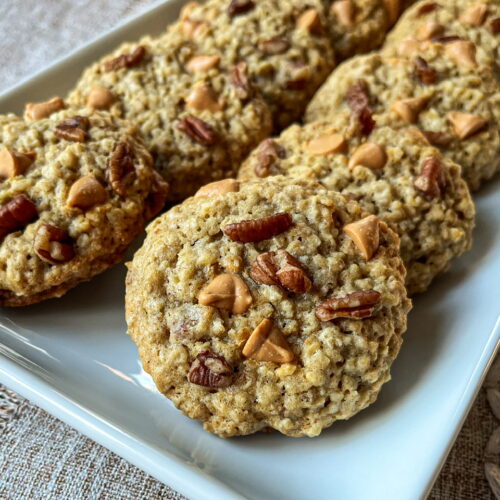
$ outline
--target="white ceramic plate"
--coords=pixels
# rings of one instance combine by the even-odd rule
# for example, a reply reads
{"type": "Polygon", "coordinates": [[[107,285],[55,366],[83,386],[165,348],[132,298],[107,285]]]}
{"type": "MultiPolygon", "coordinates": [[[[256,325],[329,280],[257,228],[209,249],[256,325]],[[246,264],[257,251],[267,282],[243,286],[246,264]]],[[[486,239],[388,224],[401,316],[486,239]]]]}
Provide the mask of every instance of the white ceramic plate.
{"type": "MultiPolygon", "coordinates": [[[[426,496],[456,436],[485,374],[499,340],[500,280],[500,184],[498,180],[487,185],[477,197],[478,215],[474,249],[454,264],[450,272],[436,282],[430,292],[416,299],[404,345],[393,369],[393,381],[386,385],[378,402],[349,422],[338,422],[316,439],[295,439],[266,434],[223,440],[204,432],[199,424],[186,418],[156,391],[151,380],[140,368],[134,344],[127,338],[123,304],[125,267],[121,265],[86,284],[79,286],[61,299],[26,308],[0,311],[0,381],[82,432],[191,498],[326,499],[418,499],[426,496]]],[[[24,102],[65,94],[85,66],[113,48],[119,41],[136,39],[143,33],[158,33],[176,14],[182,1],[163,2],[0,97],[0,112],[21,112],[24,102]]]]}

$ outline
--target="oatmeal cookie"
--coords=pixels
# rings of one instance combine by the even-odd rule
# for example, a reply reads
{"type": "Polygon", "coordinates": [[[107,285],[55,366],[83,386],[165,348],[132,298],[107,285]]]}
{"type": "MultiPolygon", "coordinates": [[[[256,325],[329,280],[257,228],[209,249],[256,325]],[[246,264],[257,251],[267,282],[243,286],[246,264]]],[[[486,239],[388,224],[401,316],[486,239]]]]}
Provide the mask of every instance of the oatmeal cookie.
{"type": "Polygon", "coordinates": [[[121,260],[131,241],[143,228],[146,220],[161,209],[166,199],[166,184],[152,168],[152,159],[130,125],[101,112],[66,110],[55,111],[64,106],[64,102],[57,98],[45,103],[27,105],[27,121],[13,115],[0,116],[0,260],[0,304],[6,306],[21,306],[60,296],[79,283],[89,279],[121,260]]]}
{"type": "Polygon", "coordinates": [[[68,103],[74,107],[86,106],[90,108],[107,109],[113,116],[126,118],[138,126],[147,147],[154,157],[156,168],[170,185],[169,200],[178,201],[194,193],[202,184],[233,175],[237,165],[258,142],[269,134],[271,127],[270,110],[254,89],[252,95],[243,96],[238,87],[234,85],[230,69],[220,65],[221,54],[215,51],[200,54],[195,46],[173,32],[157,40],[146,37],[136,43],[127,43],[86,70],[69,96],[68,103]]]}
{"type": "Polygon", "coordinates": [[[327,28],[330,23],[325,1],[313,0],[306,3],[296,0],[211,0],[204,4],[189,2],[182,11],[179,22],[169,26],[167,38],[175,34],[199,54],[221,54],[220,65],[228,71],[243,64],[246,69],[244,79],[250,81],[263,95],[272,112],[275,128],[280,129],[300,118],[309,100],[334,67],[334,56],[327,28]]]}
{"type": "Polygon", "coordinates": [[[416,48],[411,59],[385,58],[378,54],[358,56],[342,64],[317,93],[309,105],[306,115],[307,122],[332,118],[340,111],[350,111],[357,118],[366,124],[373,119],[379,124],[400,128],[412,123],[419,127],[431,143],[440,148],[443,153],[461,166],[463,176],[471,189],[477,189],[482,182],[492,177],[500,167],[500,89],[490,69],[476,61],[472,52],[464,51],[461,42],[454,41],[444,45],[439,43],[428,43],[423,47],[416,48]]]}
{"type": "Polygon", "coordinates": [[[437,1],[421,0],[405,12],[396,26],[388,36],[385,41],[382,53],[387,56],[398,57],[405,57],[412,46],[431,40],[447,43],[456,37],[464,41],[470,41],[474,43],[476,48],[476,58],[479,63],[489,66],[495,74],[496,79],[500,82],[500,3],[496,0],[447,0],[437,1]]]}
{"type": "Polygon", "coordinates": [[[328,13],[328,30],[338,59],[342,60],[351,57],[356,54],[364,53],[374,49],[381,45],[387,32],[399,16],[401,8],[399,0],[329,0],[324,2],[328,13]]]}
{"type": "Polygon", "coordinates": [[[364,212],[357,203],[310,181],[277,178],[240,184],[232,178],[204,188],[196,196],[178,205],[149,225],[147,238],[129,266],[126,295],[126,311],[129,333],[138,346],[144,369],[151,374],[159,390],[189,417],[202,421],[205,429],[224,437],[253,433],[271,427],[288,436],[315,436],[336,420],[349,418],[374,401],[384,382],[390,379],[389,369],[399,350],[410,305],[404,286],[404,268],[400,257],[398,236],[381,220],[364,212]]]}
{"type": "Polygon", "coordinates": [[[448,268],[451,260],[470,248],[474,221],[474,206],[467,187],[460,174],[460,167],[429,145],[423,135],[414,126],[395,132],[391,127],[376,126],[368,137],[364,135],[360,125],[352,120],[350,113],[339,113],[330,121],[314,122],[303,126],[293,125],[275,139],[267,139],[254,151],[243,165],[239,175],[241,180],[280,174],[299,179],[307,179],[319,182],[325,187],[358,201],[363,208],[384,220],[400,237],[402,258],[407,270],[406,284],[409,294],[425,291],[435,276],[448,268]]]}

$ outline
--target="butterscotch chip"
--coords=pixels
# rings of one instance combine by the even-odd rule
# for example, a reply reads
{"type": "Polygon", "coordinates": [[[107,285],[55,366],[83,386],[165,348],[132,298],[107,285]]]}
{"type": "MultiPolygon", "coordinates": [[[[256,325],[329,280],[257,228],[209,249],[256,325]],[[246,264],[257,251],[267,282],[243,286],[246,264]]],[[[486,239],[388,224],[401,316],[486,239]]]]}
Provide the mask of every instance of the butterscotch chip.
{"type": "Polygon", "coordinates": [[[188,416],[202,421],[205,429],[224,437],[255,433],[268,426],[290,436],[315,436],[338,419],[349,418],[375,399],[398,351],[409,305],[404,287],[404,271],[398,252],[398,237],[381,221],[379,249],[368,262],[353,245],[341,228],[366,216],[357,203],[306,180],[291,181],[279,176],[242,183],[238,191],[215,197],[193,197],[176,206],[149,225],[145,242],[129,265],[126,296],[126,311],[129,334],[138,345],[141,358],[161,392],[188,416]],[[230,239],[218,229],[236,221],[262,219],[287,210],[292,212],[294,225],[276,237],[256,243],[241,243],[230,239]],[[326,300],[372,289],[369,301],[353,298],[341,312],[365,317],[361,320],[320,321],[316,314],[316,308],[326,300]],[[234,298],[232,278],[226,278],[230,284],[228,293],[221,293],[219,282],[213,291],[213,278],[227,275],[243,280],[253,299],[240,314],[233,312],[234,298]],[[253,263],[272,256],[275,272],[263,264],[278,284],[269,286],[254,280],[253,263]],[[285,274],[302,270],[315,285],[295,288],[298,281],[285,274]],[[199,304],[198,299],[208,284],[212,288],[199,304]],[[321,411],[311,411],[311,404],[321,411]]]}
{"type": "Polygon", "coordinates": [[[297,21],[297,28],[300,29],[307,30],[311,32],[316,33],[321,29],[321,22],[317,9],[312,8],[303,12],[299,17],[297,21]]]}
{"type": "Polygon", "coordinates": [[[207,110],[213,113],[220,111],[224,107],[223,103],[219,101],[219,98],[212,88],[206,84],[200,83],[195,86],[186,98],[186,106],[190,109],[201,111],[207,110]]]}
{"type": "Polygon", "coordinates": [[[199,304],[228,310],[236,314],[240,314],[245,313],[252,303],[252,297],[248,288],[244,281],[238,276],[234,274],[221,274],[212,280],[208,285],[203,288],[198,297],[199,304]]]}
{"type": "Polygon", "coordinates": [[[414,98],[400,100],[396,101],[392,104],[391,109],[397,113],[405,122],[411,124],[417,122],[419,113],[425,108],[429,99],[426,97],[420,97],[414,98]]]}
{"type": "Polygon", "coordinates": [[[294,358],[294,354],[291,348],[283,334],[274,324],[270,319],[264,319],[255,329],[247,341],[242,352],[245,357],[258,361],[272,362],[277,363],[288,363],[292,362],[294,358]]]}
{"type": "Polygon", "coordinates": [[[234,179],[224,179],[224,180],[211,183],[207,184],[199,189],[196,193],[194,197],[215,196],[225,194],[231,192],[237,192],[239,189],[239,182],[234,179]]]}
{"type": "Polygon", "coordinates": [[[337,16],[338,20],[343,26],[348,27],[352,27],[354,20],[354,5],[352,0],[338,0],[333,3],[331,8],[333,13],[337,16]]]}
{"type": "Polygon", "coordinates": [[[379,245],[379,218],[373,215],[372,215],[343,227],[343,231],[350,237],[368,261],[370,260],[377,250],[379,245]]]}
{"type": "Polygon", "coordinates": [[[416,32],[417,39],[422,41],[424,40],[428,40],[435,36],[440,35],[445,31],[445,27],[439,24],[432,21],[424,23],[419,26],[416,32]]]}
{"type": "MultiPolygon", "coordinates": [[[[349,163],[357,149],[367,142],[360,125],[352,120],[351,110],[338,113],[327,120],[314,122],[303,126],[294,125],[272,140],[276,147],[286,151],[286,156],[280,160],[280,173],[292,179],[307,179],[319,182],[325,187],[359,202],[363,208],[388,224],[398,233],[401,241],[401,251],[407,271],[406,286],[411,294],[423,291],[429,286],[434,277],[448,268],[451,260],[466,251],[471,245],[474,220],[474,206],[466,185],[461,176],[461,168],[430,144],[421,130],[394,119],[394,114],[377,116],[377,123],[386,121],[389,125],[376,125],[368,138],[387,152],[387,158],[382,168],[350,168],[349,163]],[[346,138],[346,151],[330,155],[313,155],[304,153],[304,144],[317,137],[337,132],[346,138]]],[[[264,253],[257,258],[257,282],[277,286],[274,274],[273,260],[264,253]]],[[[243,182],[256,178],[256,167],[259,163],[259,150],[255,150],[244,163],[240,170],[239,179],[243,182]]],[[[375,246],[358,239],[368,257],[375,246]]],[[[315,276],[309,273],[308,262],[300,259],[306,266],[308,275],[316,286],[315,276]]],[[[451,133],[451,144],[459,143],[459,139],[451,133]]],[[[349,237],[349,245],[363,256],[349,237]]],[[[271,181],[276,173],[271,172],[266,179],[271,181]]],[[[338,217],[332,216],[343,226],[338,217]]],[[[376,251],[372,259],[378,257],[376,251]]]]}
{"type": "Polygon", "coordinates": [[[103,112],[84,108],[53,111],[48,117],[28,121],[13,115],[0,115],[0,134],[3,146],[0,152],[0,199],[0,252],[3,265],[0,271],[0,306],[23,306],[64,295],[68,290],[102,272],[120,261],[132,240],[142,231],[150,213],[150,205],[162,192],[156,181],[151,158],[131,125],[103,112]],[[134,164],[138,173],[125,201],[114,192],[106,175],[109,156],[114,144],[128,139],[135,156],[134,164]]]}
{"type": "Polygon", "coordinates": [[[106,87],[100,86],[96,86],[91,89],[88,95],[87,102],[87,106],[94,109],[105,110],[109,109],[113,103],[114,103],[115,99],[111,91],[109,91],[106,87]]]}
{"type": "Polygon", "coordinates": [[[475,68],[477,65],[476,56],[475,58],[476,51],[476,47],[472,42],[468,41],[460,41],[462,40],[450,43],[446,45],[446,54],[452,59],[458,63],[470,68],[475,68]]]}
{"type": "Polygon", "coordinates": [[[379,169],[383,168],[387,160],[387,155],[383,147],[374,143],[368,142],[361,145],[355,150],[350,159],[348,164],[349,168],[353,168],[359,165],[372,169],[379,169]]]}
{"type": "Polygon", "coordinates": [[[334,133],[330,133],[315,138],[308,142],[306,146],[307,151],[312,154],[319,155],[325,155],[337,152],[342,152],[345,150],[346,144],[345,138],[340,134],[334,133]]]}
{"type": "Polygon", "coordinates": [[[452,125],[457,136],[463,140],[472,136],[485,128],[488,122],[482,116],[467,113],[457,112],[452,112],[447,115],[452,125]]]}
{"type": "Polygon", "coordinates": [[[29,120],[39,120],[45,118],[58,111],[65,108],[65,103],[60,97],[55,97],[46,102],[34,103],[27,103],[25,109],[25,117],[29,120]]]}
{"type": "Polygon", "coordinates": [[[18,175],[22,175],[31,165],[36,158],[36,154],[31,152],[25,153],[9,150],[6,148],[0,149],[0,177],[6,178],[10,178],[18,175]]]}
{"type": "Polygon", "coordinates": [[[69,191],[66,203],[68,207],[75,208],[79,208],[83,210],[87,210],[98,204],[104,203],[108,197],[106,190],[98,180],[93,176],[89,175],[80,178],[72,185],[69,191]]]}
{"type": "Polygon", "coordinates": [[[220,57],[216,55],[198,55],[200,56],[195,56],[188,61],[186,65],[187,70],[192,73],[204,73],[212,69],[217,67],[220,61],[220,57]]]}
{"type": "Polygon", "coordinates": [[[462,12],[459,18],[460,22],[471,25],[476,26],[480,26],[484,21],[488,8],[486,4],[477,2],[477,3],[472,5],[462,12]]]}

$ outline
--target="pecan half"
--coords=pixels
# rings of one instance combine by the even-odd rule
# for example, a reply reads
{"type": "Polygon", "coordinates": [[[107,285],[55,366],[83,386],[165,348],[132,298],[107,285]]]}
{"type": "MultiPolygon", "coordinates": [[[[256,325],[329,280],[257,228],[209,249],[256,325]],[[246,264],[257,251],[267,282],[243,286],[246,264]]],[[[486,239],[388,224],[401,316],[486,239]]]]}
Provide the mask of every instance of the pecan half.
{"type": "Polygon", "coordinates": [[[259,255],[252,265],[250,275],[256,283],[270,285],[275,285],[288,291],[296,293],[306,293],[312,288],[312,283],[306,273],[304,268],[300,262],[288,252],[284,250],[278,250],[277,252],[271,251],[259,255]]]}
{"type": "Polygon", "coordinates": [[[234,376],[234,370],[224,358],[210,351],[206,350],[198,354],[191,366],[187,377],[190,382],[197,385],[217,388],[222,387],[226,387],[232,384],[234,376]]]}
{"type": "Polygon", "coordinates": [[[291,215],[287,212],[282,212],[266,217],[255,219],[245,220],[240,222],[229,224],[223,228],[223,231],[231,240],[245,243],[250,242],[257,242],[268,239],[289,229],[293,224],[291,215]]]}
{"type": "Polygon", "coordinates": [[[51,264],[63,263],[69,261],[74,258],[75,254],[72,237],[71,239],[68,232],[52,225],[42,224],[38,230],[34,238],[33,249],[40,259],[51,264]]]}
{"type": "Polygon", "coordinates": [[[77,115],[71,118],[67,118],[58,124],[54,130],[54,134],[59,138],[71,141],[80,142],[84,142],[87,138],[87,131],[90,125],[89,118],[77,115]]]}
{"type": "Polygon", "coordinates": [[[266,54],[272,55],[281,54],[287,51],[290,46],[290,44],[287,40],[282,37],[277,36],[266,40],[259,41],[258,46],[259,50],[266,54]]]}
{"type": "Polygon", "coordinates": [[[146,53],[146,50],[144,46],[140,45],[130,54],[123,54],[105,62],[104,65],[105,72],[116,71],[122,68],[129,68],[137,65],[141,63],[146,53]]]}
{"type": "Polygon", "coordinates": [[[108,166],[108,175],[111,186],[116,193],[123,197],[127,196],[127,187],[133,180],[135,176],[134,159],[135,161],[135,153],[128,141],[121,141],[116,147],[110,158],[108,166]]]}
{"type": "Polygon", "coordinates": [[[248,77],[248,67],[247,63],[242,61],[235,65],[231,70],[231,82],[235,89],[235,94],[239,99],[244,100],[251,98],[253,93],[253,90],[248,77]]]}
{"type": "Polygon", "coordinates": [[[434,131],[422,130],[422,132],[429,142],[433,145],[441,147],[446,147],[452,142],[454,138],[452,134],[444,132],[438,132],[434,131]]]}
{"type": "Polygon", "coordinates": [[[316,316],[321,321],[329,321],[338,318],[363,319],[372,316],[376,306],[380,300],[381,294],[373,290],[366,290],[352,293],[340,298],[334,298],[328,299],[320,304],[316,309],[316,316]]]}
{"type": "Polygon", "coordinates": [[[255,329],[250,336],[244,346],[242,353],[245,357],[258,361],[265,361],[279,363],[291,363],[294,359],[294,354],[284,335],[274,323],[272,320],[264,319],[255,329]]]}
{"type": "Polygon", "coordinates": [[[435,157],[429,157],[424,162],[419,176],[415,178],[414,183],[415,188],[427,196],[434,198],[441,198],[443,195],[446,188],[446,176],[441,161],[435,157]]]}
{"type": "Polygon", "coordinates": [[[216,143],[218,139],[217,131],[210,125],[204,121],[192,115],[187,115],[179,121],[177,127],[192,139],[200,144],[206,146],[210,146],[216,143]]]}
{"type": "Polygon", "coordinates": [[[207,285],[202,289],[199,295],[198,300],[200,304],[230,311],[235,314],[242,314],[246,312],[250,306],[253,300],[249,290],[242,278],[235,274],[221,274],[216,277],[207,285]]]}
{"type": "Polygon", "coordinates": [[[255,4],[252,0],[231,0],[230,4],[228,8],[228,15],[231,17],[247,12],[254,8],[255,4]]]}
{"type": "Polygon", "coordinates": [[[282,159],[286,157],[286,153],[284,148],[272,139],[265,139],[259,147],[257,158],[258,162],[254,170],[255,174],[259,177],[267,177],[271,172],[272,167],[278,163],[277,159],[282,159]]]}
{"type": "Polygon", "coordinates": [[[436,83],[436,71],[429,66],[426,60],[419,56],[417,56],[413,61],[413,68],[416,76],[419,81],[426,85],[430,85],[436,83]]]}
{"type": "Polygon", "coordinates": [[[440,7],[440,5],[434,2],[429,2],[422,5],[421,6],[417,11],[415,15],[417,17],[427,14],[433,11],[439,7],[440,7]]]}
{"type": "Polygon", "coordinates": [[[370,106],[370,94],[368,85],[364,79],[359,79],[349,87],[346,93],[345,98],[348,105],[353,111],[357,119],[361,126],[361,131],[363,135],[369,135],[373,130],[375,123],[372,117],[372,112],[370,106]]]}
{"type": "Polygon", "coordinates": [[[0,208],[0,239],[2,239],[9,233],[22,229],[38,217],[37,207],[26,195],[22,194],[13,198],[5,205],[0,208]]]}

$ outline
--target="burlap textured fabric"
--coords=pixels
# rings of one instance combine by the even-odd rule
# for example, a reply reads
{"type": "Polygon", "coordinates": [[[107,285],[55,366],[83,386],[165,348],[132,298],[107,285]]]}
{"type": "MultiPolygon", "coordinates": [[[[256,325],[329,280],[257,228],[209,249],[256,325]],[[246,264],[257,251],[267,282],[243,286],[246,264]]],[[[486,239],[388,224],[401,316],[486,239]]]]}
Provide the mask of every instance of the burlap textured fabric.
{"type": "MultiPolygon", "coordinates": [[[[185,498],[109,451],[0,385],[0,499],[5,500],[52,500],[69,499],[73,500],[160,499],[179,500],[185,498]]],[[[485,390],[481,391],[428,500],[495,500],[484,475],[484,449],[489,436],[498,424],[486,401],[485,390]]]]}
{"type": "MultiPolygon", "coordinates": [[[[0,385],[0,500],[96,500],[183,499],[180,495],[107,450],[0,385]]],[[[63,0],[0,0],[0,92],[47,65],[118,22],[123,18],[151,4],[153,0],[91,0],[85,1],[63,0]]],[[[482,390],[471,412],[429,498],[433,500],[491,500],[493,496],[484,475],[483,453],[487,440],[498,423],[487,405],[485,395],[482,390]]]]}

